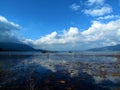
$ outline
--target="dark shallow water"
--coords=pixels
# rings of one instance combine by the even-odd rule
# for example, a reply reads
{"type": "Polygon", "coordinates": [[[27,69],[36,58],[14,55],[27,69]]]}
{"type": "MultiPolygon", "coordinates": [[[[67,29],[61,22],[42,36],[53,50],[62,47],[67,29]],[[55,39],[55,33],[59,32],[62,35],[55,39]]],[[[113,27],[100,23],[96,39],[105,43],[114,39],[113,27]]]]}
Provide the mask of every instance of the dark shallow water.
{"type": "Polygon", "coordinates": [[[26,53],[12,53],[8,52],[6,53],[0,53],[0,90],[120,90],[120,58],[119,53],[112,53],[114,54],[108,53],[97,54],[95,53],[60,53],[52,54],[54,53],[49,54],[33,53],[34,52],[26,53]]]}

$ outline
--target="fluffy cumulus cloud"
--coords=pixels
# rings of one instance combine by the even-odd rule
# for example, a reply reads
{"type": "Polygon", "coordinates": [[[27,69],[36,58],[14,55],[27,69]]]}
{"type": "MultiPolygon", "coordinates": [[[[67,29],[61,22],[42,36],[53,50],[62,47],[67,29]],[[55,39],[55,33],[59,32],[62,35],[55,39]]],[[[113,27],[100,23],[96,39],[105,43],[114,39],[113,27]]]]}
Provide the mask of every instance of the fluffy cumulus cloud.
{"type": "Polygon", "coordinates": [[[79,40],[80,32],[79,33],[78,28],[74,27],[71,27],[68,31],[64,30],[63,33],[64,34],[59,34],[56,32],[52,32],[52,33],[45,36],[39,39],[34,41],[35,40],[27,39],[23,42],[33,45],[35,48],[49,49],[52,50],[67,50],[71,48],[73,49],[78,48],[74,46],[76,46],[76,42],[80,41],[79,40]]]}
{"type": "Polygon", "coordinates": [[[79,10],[80,7],[81,6],[75,3],[74,2],[71,6],[70,4],[70,8],[74,11],[75,11],[79,10]]]}
{"type": "Polygon", "coordinates": [[[72,27],[68,30],[64,30],[62,34],[60,34],[56,32],[52,32],[52,33],[45,36],[37,40],[33,40],[29,39],[24,40],[24,42],[35,47],[36,48],[46,49],[51,50],[82,50],[91,48],[107,46],[111,45],[115,45],[120,43],[120,19],[118,20],[111,21],[107,23],[102,23],[98,21],[93,21],[91,27],[88,28],[88,29],[81,32],[80,31],[78,28],[74,27],[72,27]]]}
{"type": "Polygon", "coordinates": [[[83,10],[84,13],[86,14],[94,17],[95,16],[102,16],[108,14],[109,14],[113,11],[111,7],[109,6],[111,5],[106,4],[104,0],[89,0],[85,3],[88,3],[86,4],[88,8],[89,6],[89,8],[83,10]]]}
{"type": "Polygon", "coordinates": [[[19,41],[17,37],[16,37],[12,31],[12,30],[16,30],[20,29],[20,26],[19,25],[9,21],[4,17],[2,16],[0,16],[0,42],[6,42],[4,41],[11,42],[18,42],[19,41]]]}
{"type": "Polygon", "coordinates": [[[105,45],[103,46],[115,44],[119,43],[120,39],[119,40],[120,32],[120,28],[119,23],[120,25],[120,20],[115,20],[117,21],[111,21],[107,23],[102,23],[98,21],[93,21],[93,23],[91,27],[89,28],[88,29],[88,30],[82,32],[82,35],[86,36],[86,41],[87,41],[90,42],[88,41],[98,42],[104,45],[101,46],[105,45]]]}

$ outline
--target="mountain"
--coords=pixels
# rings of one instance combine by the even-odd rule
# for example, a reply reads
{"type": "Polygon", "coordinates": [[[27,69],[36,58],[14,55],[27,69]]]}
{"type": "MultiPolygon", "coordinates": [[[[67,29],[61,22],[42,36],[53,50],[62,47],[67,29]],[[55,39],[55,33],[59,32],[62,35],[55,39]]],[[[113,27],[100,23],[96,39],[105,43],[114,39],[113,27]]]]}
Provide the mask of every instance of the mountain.
{"type": "Polygon", "coordinates": [[[88,51],[120,51],[120,44],[112,46],[107,46],[99,48],[95,48],[87,50],[88,51]]]}
{"type": "Polygon", "coordinates": [[[9,42],[11,43],[7,42],[0,42],[0,51],[35,51],[35,49],[30,46],[26,45],[27,44],[17,43],[13,43],[9,42]]]}

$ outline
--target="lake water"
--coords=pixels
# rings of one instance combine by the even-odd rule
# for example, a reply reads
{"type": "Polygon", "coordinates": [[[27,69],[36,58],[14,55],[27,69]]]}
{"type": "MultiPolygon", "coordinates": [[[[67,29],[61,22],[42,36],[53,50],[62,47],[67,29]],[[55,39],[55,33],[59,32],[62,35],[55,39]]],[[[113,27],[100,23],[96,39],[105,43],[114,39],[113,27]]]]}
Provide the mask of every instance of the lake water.
{"type": "Polygon", "coordinates": [[[106,52],[98,53],[94,52],[74,53],[44,53],[44,54],[37,52],[24,52],[26,53],[18,52],[13,52],[15,53],[9,52],[1,52],[0,55],[0,90],[120,90],[120,59],[119,52],[106,52]]]}

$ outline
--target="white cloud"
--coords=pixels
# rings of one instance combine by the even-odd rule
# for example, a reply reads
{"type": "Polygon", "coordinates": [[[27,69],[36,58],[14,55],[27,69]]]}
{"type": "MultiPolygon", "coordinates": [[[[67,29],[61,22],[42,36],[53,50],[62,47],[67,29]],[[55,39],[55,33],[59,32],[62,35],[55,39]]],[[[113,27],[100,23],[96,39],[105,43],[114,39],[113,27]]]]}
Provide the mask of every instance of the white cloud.
{"type": "Polygon", "coordinates": [[[88,0],[87,3],[88,1],[88,5],[94,5],[92,4],[103,5],[104,4],[104,0],[88,0]]]}
{"type": "Polygon", "coordinates": [[[81,11],[84,12],[82,13],[95,17],[96,15],[96,17],[100,16],[104,16],[104,15],[112,13],[112,11],[113,11],[111,6],[109,4],[105,3],[105,0],[87,0],[86,5],[87,8],[81,11]]]}
{"type": "Polygon", "coordinates": [[[80,31],[79,33],[78,28],[72,27],[67,31],[65,30],[64,29],[63,34],[58,34],[57,32],[53,32],[50,34],[43,37],[39,39],[34,41],[35,40],[28,39],[27,38],[24,42],[32,45],[36,47],[36,48],[40,48],[41,46],[42,49],[46,49],[59,50],[57,49],[66,50],[71,48],[75,48],[74,45],[78,40],[79,42],[80,31]]]}
{"type": "Polygon", "coordinates": [[[85,9],[84,12],[85,14],[93,16],[102,16],[106,14],[108,14],[112,12],[112,8],[107,6],[105,6],[101,8],[88,9],[85,9]]]}
{"type": "Polygon", "coordinates": [[[108,16],[98,17],[97,20],[102,20],[115,19],[120,19],[120,16],[118,15],[106,15],[108,16]]]}
{"type": "Polygon", "coordinates": [[[2,16],[0,16],[0,30],[3,29],[3,30],[6,29],[12,30],[13,29],[20,29],[20,26],[19,25],[9,21],[4,17],[2,16]]]}
{"type": "Polygon", "coordinates": [[[75,11],[79,10],[80,7],[81,6],[75,3],[73,3],[70,7],[71,9],[75,11]]]}
{"type": "Polygon", "coordinates": [[[49,44],[64,44],[74,42],[76,39],[76,37],[79,33],[78,28],[71,27],[69,30],[70,31],[65,31],[64,29],[63,35],[58,35],[58,33],[56,32],[52,32],[51,34],[47,35],[46,36],[41,38],[37,40],[36,39],[36,44],[40,43],[49,44]]]}
{"type": "Polygon", "coordinates": [[[20,29],[20,26],[19,25],[7,20],[5,17],[1,16],[0,17],[0,41],[4,42],[8,41],[6,42],[11,42],[20,41],[18,39],[11,30],[16,30],[20,29]]]}
{"type": "Polygon", "coordinates": [[[51,50],[82,50],[90,48],[100,47],[105,46],[119,44],[120,42],[120,19],[118,20],[111,21],[107,23],[102,23],[98,21],[93,21],[92,25],[86,30],[85,30],[81,32],[80,32],[78,28],[74,27],[72,27],[68,30],[64,30],[63,33],[64,34],[60,34],[56,32],[52,32],[52,33],[45,36],[37,40],[26,39],[24,42],[33,46],[36,48],[46,49],[51,50]]]}
{"type": "Polygon", "coordinates": [[[98,48],[98,44],[100,46],[104,46],[117,44],[120,43],[120,38],[119,40],[120,34],[120,28],[119,23],[120,25],[120,18],[119,20],[113,21],[111,21],[107,23],[102,23],[98,21],[94,21],[91,27],[87,29],[87,30],[82,32],[82,35],[86,36],[85,37],[85,41],[90,42],[94,42],[95,48],[97,46],[98,48]]]}

